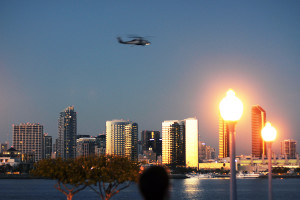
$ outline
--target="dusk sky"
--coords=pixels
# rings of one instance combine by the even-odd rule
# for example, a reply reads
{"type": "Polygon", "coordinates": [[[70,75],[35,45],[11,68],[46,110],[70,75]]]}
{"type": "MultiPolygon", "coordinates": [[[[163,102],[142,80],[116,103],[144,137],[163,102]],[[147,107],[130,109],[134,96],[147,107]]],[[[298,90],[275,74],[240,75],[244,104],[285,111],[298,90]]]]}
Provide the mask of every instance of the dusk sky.
{"type": "Polygon", "coordinates": [[[163,120],[178,120],[196,116],[199,121],[199,132],[201,140],[218,150],[218,105],[230,87],[244,103],[244,113],[237,125],[237,154],[251,154],[251,105],[259,104],[267,111],[267,118],[278,131],[278,136],[274,146],[275,153],[279,153],[280,149],[279,143],[284,139],[295,139],[298,143],[298,153],[300,142],[300,1],[197,1],[53,1],[17,1],[1,0],[0,8],[0,143],[12,139],[12,124],[27,122],[44,124],[44,131],[56,138],[58,130],[57,120],[60,112],[68,106],[74,105],[78,121],[78,134],[96,135],[105,132],[105,121],[115,119],[128,119],[139,123],[139,132],[146,129],[161,131],[161,125],[163,120]],[[145,36],[153,43],[147,47],[118,44],[116,37],[120,36],[125,40],[127,35],[145,36]]]}

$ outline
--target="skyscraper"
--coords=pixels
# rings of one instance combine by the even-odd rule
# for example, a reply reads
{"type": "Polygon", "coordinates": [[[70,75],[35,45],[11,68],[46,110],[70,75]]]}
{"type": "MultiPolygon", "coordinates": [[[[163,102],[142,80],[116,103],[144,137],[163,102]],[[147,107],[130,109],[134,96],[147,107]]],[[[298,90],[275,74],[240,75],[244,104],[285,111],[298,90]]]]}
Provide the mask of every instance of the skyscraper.
{"type": "Polygon", "coordinates": [[[57,155],[55,156],[61,157],[65,159],[70,158],[75,158],[76,156],[76,145],[77,125],[77,118],[76,113],[74,110],[74,106],[69,106],[71,107],[67,107],[64,111],[60,112],[60,115],[58,121],[58,137],[57,150],[57,155]]]}
{"type": "Polygon", "coordinates": [[[33,157],[33,161],[38,161],[42,159],[43,157],[43,126],[37,123],[22,123],[18,125],[14,124],[12,125],[13,131],[13,147],[17,150],[29,157],[33,157]]]}
{"type": "Polygon", "coordinates": [[[131,121],[121,120],[114,120],[110,121],[106,121],[106,154],[123,156],[127,156],[134,160],[137,160],[137,152],[138,130],[138,124],[131,121]]]}
{"type": "Polygon", "coordinates": [[[283,140],[281,143],[281,155],[285,156],[288,159],[295,159],[296,157],[296,141],[291,139],[286,139],[288,140],[283,140]]]}
{"type": "Polygon", "coordinates": [[[261,131],[264,126],[265,126],[266,120],[266,113],[264,109],[260,106],[258,105],[254,105],[256,106],[252,106],[252,112],[251,110],[252,120],[251,119],[252,127],[252,156],[255,157],[261,158],[263,156],[261,155],[266,155],[266,145],[261,135],[261,131]]]}
{"type": "Polygon", "coordinates": [[[125,156],[129,157],[132,160],[138,160],[138,124],[136,123],[130,123],[125,126],[125,156]]]}
{"type": "Polygon", "coordinates": [[[168,164],[178,166],[182,166],[198,168],[198,123],[197,119],[193,118],[189,118],[184,120],[180,120],[166,121],[162,122],[162,164],[168,164]]]}
{"type": "Polygon", "coordinates": [[[184,120],[185,122],[185,143],[186,163],[186,167],[189,167],[198,168],[199,163],[198,156],[198,120],[194,118],[189,118],[184,120]]]}
{"type": "Polygon", "coordinates": [[[49,136],[49,135],[45,133],[43,136],[43,154],[45,159],[51,158],[52,150],[52,136],[49,136]]]}
{"type": "Polygon", "coordinates": [[[225,122],[221,116],[220,114],[219,116],[219,158],[225,158],[230,156],[229,151],[229,131],[227,123],[225,122]]]}
{"type": "Polygon", "coordinates": [[[141,132],[141,136],[142,148],[143,151],[148,151],[150,147],[155,154],[156,152],[156,156],[158,156],[162,154],[162,141],[160,136],[160,132],[159,131],[155,131],[145,130],[141,132]]]}

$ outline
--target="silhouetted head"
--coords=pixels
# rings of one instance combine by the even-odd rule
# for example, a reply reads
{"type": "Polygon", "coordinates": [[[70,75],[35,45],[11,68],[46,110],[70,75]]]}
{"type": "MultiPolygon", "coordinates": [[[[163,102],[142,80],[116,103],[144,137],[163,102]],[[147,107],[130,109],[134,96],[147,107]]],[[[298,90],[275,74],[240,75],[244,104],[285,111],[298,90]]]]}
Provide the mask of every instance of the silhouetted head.
{"type": "Polygon", "coordinates": [[[159,166],[152,166],[144,171],[141,175],[139,181],[139,188],[145,200],[160,200],[167,199],[168,197],[169,181],[169,177],[167,172],[163,167],[159,166]]]}

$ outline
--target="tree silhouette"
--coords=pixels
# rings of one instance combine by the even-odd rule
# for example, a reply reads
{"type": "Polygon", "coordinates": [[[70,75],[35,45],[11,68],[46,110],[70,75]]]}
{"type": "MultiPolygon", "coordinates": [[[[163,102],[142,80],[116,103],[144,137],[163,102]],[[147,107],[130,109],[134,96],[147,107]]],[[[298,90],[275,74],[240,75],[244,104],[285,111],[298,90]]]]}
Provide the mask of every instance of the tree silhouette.
{"type": "Polygon", "coordinates": [[[33,175],[57,180],[57,183],[53,186],[67,197],[67,200],[72,200],[73,196],[80,191],[87,187],[86,180],[86,173],[78,159],[72,159],[62,160],[60,157],[55,159],[45,159],[38,162],[34,165],[35,168],[31,172],[33,175]]]}
{"type": "Polygon", "coordinates": [[[126,157],[114,156],[106,155],[102,155],[98,157],[85,157],[80,158],[83,167],[86,171],[87,182],[85,183],[103,200],[108,200],[114,195],[118,194],[122,190],[130,186],[131,182],[136,182],[139,176],[140,166],[138,162],[133,161],[126,157]]]}

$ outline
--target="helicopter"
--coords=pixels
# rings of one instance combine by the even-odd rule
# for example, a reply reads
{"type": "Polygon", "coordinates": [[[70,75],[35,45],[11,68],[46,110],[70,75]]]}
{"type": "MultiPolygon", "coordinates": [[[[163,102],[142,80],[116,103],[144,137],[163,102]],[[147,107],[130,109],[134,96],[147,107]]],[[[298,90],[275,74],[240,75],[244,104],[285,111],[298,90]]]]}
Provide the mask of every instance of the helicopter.
{"type": "Polygon", "coordinates": [[[133,38],[133,39],[128,41],[124,41],[120,38],[122,37],[117,37],[119,43],[124,44],[138,45],[147,46],[145,45],[150,45],[151,43],[147,40],[142,37],[138,36],[133,36],[128,38],[133,38]]]}

